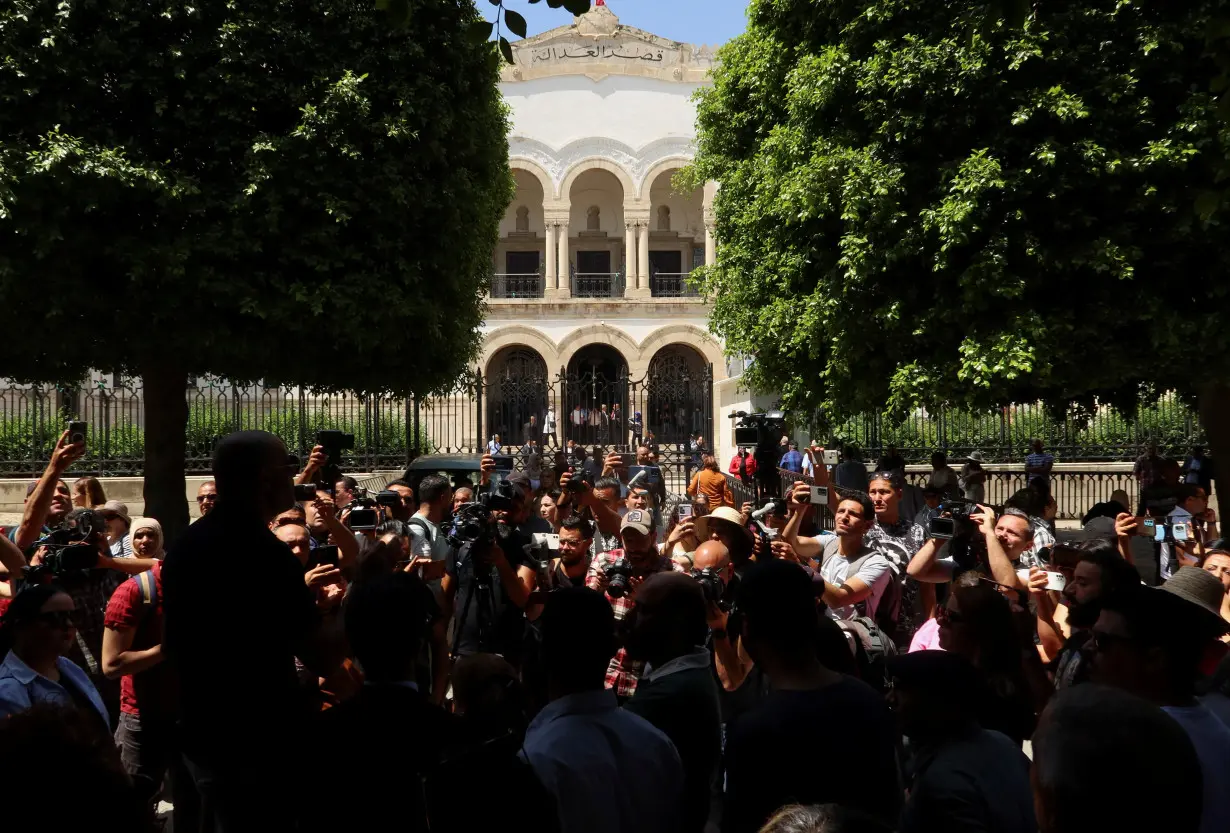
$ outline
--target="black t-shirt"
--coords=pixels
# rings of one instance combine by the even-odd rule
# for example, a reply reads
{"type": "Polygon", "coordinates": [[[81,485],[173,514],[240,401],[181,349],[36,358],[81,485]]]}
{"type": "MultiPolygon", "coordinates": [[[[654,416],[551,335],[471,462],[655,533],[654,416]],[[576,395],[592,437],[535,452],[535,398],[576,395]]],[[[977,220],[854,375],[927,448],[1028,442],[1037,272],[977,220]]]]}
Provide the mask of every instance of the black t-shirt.
{"type": "Polygon", "coordinates": [[[735,719],[729,726],[726,746],[727,802],[722,833],[754,833],[782,805],[841,803],[895,824],[902,800],[895,755],[898,736],[884,699],[863,682],[845,676],[839,682],[814,691],[772,691],[759,706],[735,719]]]}
{"type": "MultiPolygon", "coordinates": [[[[478,565],[479,574],[489,575],[489,593],[475,582],[475,565],[471,556],[471,545],[467,544],[449,554],[447,573],[456,580],[457,588],[454,599],[456,656],[466,656],[478,653],[498,653],[516,665],[520,659],[525,627],[524,612],[509,600],[497,569],[490,564],[478,565]]],[[[508,537],[497,542],[515,572],[525,559],[523,547],[531,542],[531,535],[514,529],[508,537]]]]}
{"type": "Polygon", "coordinates": [[[318,615],[299,560],[259,519],[220,503],[214,511],[189,527],[169,552],[162,571],[165,624],[164,648],[180,676],[182,717],[188,751],[203,761],[228,756],[249,757],[258,751],[276,755],[303,726],[308,706],[297,685],[295,655],[317,626],[318,615]]]}

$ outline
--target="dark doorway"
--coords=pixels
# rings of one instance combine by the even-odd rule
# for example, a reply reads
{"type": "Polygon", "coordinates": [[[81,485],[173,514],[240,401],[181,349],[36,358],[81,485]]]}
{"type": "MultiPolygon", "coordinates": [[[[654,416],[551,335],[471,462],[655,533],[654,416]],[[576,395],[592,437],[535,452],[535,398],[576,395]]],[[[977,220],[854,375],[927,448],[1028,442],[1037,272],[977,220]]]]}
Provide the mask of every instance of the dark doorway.
{"type": "Polygon", "coordinates": [[[541,254],[537,251],[508,251],[506,255],[506,272],[511,275],[530,275],[539,273],[541,254]]]}
{"type": "Polygon", "coordinates": [[[611,273],[611,251],[578,251],[577,256],[577,272],[572,294],[576,297],[607,298],[614,296],[614,284],[611,273]]]}
{"type": "Polygon", "coordinates": [[[564,425],[566,436],[585,446],[600,446],[604,448],[627,444],[628,370],[624,358],[616,349],[608,345],[595,344],[583,348],[575,354],[568,366],[565,383],[565,407],[561,419],[564,425]]]}
{"type": "Polygon", "coordinates": [[[651,251],[649,255],[651,274],[658,274],[679,275],[682,271],[682,255],[680,251],[651,251]]]}

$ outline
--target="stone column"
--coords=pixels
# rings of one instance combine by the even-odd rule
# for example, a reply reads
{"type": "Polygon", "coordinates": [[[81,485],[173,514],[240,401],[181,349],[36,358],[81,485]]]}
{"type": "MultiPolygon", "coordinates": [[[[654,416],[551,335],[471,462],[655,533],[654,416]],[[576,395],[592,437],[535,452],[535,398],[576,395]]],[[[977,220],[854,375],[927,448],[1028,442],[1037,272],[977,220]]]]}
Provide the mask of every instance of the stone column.
{"type": "Polygon", "coordinates": [[[650,289],[649,278],[649,222],[646,220],[638,223],[639,231],[637,281],[637,289],[639,294],[649,294],[650,289]]]}
{"type": "Polygon", "coordinates": [[[560,222],[557,230],[558,238],[558,257],[557,262],[558,276],[557,289],[559,298],[571,298],[570,261],[569,226],[567,222],[560,222]]]}
{"type": "Polygon", "coordinates": [[[713,266],[716,261],[716,254],[715,241],[712,224],[706,223],[705,228],[705,266],[713,266]]]}
{"type": "Polygon", "coordinates": [[[556,224],[552,222],[547,222],[545,228],[545,274],[544,297],[551,297],[558,287],[557,252],[557,245],[556,224]]]}
{"type": "Polygon", "coordinates": [[[628,221],[625,225],[624,274],[624,294],[626,298],[636,290],[636,234],[635,223],[628,221]]]}

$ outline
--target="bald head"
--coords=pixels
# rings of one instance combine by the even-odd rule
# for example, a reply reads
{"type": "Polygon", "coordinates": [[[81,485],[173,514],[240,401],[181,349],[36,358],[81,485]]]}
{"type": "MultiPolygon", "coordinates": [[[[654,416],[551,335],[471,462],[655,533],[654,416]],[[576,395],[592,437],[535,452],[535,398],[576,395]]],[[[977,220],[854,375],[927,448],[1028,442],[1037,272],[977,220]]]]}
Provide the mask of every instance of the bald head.
{"type": "Polygon", "coordinates": [[[729,550],[725,544],[716,540],[711,540],[703,543],[697,548],[693,556],[693,563],[696,570],[709,568],[721,571],[729,566],[731,562],[729,550]]]}
{"type": "Polygon", "coordinates": [[[293,493],[286,446],[278,436],[262,431],[241,431],[224,436],[215,447],[212,465],[219,503],[239,507],[241,511],[255,511],[267,522],[293,504],[293,493]]]}

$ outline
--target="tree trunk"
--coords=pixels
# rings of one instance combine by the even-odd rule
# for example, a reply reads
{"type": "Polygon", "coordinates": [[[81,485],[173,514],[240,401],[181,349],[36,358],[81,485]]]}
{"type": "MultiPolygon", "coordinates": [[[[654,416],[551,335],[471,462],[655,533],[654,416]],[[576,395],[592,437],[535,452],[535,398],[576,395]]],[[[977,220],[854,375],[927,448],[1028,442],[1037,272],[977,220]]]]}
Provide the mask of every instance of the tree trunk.
{"type": "Polygon", "coordinates": [[[145,514],[158,520],[163,528],[167,548],[188,525],[189,519],[184,472],[188,413],[186,394],[186,372],[173,366],[158,365],[142,368],[145,415],[145,451],[144,484],[145,514]]]}
{"type": "MultiPolygon", "coordinates": [[[[1221,472],[1230,474],[1230,384],[1223,381],[1213,381],[1200,388],[1198,399],[1199,416],[1208,441],[1209,449],[1215,462],[1214,473],[1219,481],[1221,472]],[[1217,466],[1222,466],[1219,472],[1217,466]]],[[[1221,489],[1215,484],[1214,490],[1220,493],[1221,489]]],[[[1226,482],[1230,484],[1230,476],[1226,482]]]]}

